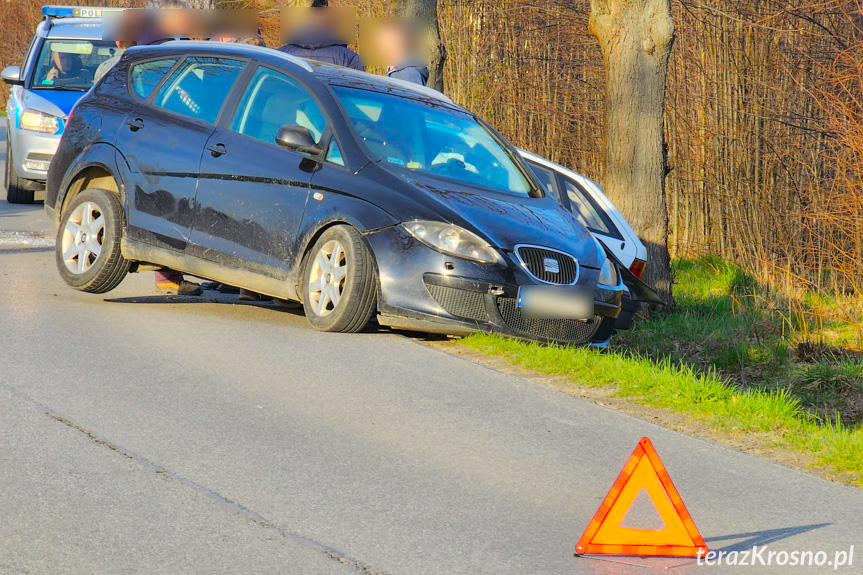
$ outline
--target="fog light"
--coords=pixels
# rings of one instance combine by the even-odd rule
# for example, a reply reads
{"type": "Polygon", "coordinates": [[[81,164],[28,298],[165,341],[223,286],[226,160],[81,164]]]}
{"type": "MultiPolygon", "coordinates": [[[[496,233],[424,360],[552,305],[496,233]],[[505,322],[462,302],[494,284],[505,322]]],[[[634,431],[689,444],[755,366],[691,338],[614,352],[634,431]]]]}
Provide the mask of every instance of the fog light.
{"type": "Polygon", "coordinates": [[[26,157],[24,164],[25,169],[32,171],[40,171],[47,172],[51,161],[51,156],[42,154],[34,154],[26,157]]]}

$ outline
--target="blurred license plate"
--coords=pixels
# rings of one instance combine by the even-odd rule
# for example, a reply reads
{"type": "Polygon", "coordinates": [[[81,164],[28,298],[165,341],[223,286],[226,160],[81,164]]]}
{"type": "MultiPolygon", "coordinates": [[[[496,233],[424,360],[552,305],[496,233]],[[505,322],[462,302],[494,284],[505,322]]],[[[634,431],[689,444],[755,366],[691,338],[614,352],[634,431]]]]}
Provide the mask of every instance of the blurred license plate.
{"type": "Polygon", "coordinates": [[[593,294],[586,291],[571,287],[563,289],[550,286],[520,286],[518,293],[518,305],[524,317],[536,319],[555,319],[590,320],[594,318],[593,294]]]}

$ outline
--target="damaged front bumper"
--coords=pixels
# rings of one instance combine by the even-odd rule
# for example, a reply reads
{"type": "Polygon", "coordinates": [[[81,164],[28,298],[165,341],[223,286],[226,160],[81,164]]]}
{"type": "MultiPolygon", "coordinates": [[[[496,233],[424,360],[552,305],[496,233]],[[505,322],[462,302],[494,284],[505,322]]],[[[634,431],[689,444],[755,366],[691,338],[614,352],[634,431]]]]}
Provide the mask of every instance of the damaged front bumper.
{"type": "MultiPolygon", "coordinates": [[[[521,268],[513,254],[504,252],[506,266],[481,264],[440,253],[416,241],[398,226],[366,234],[366,238],[375,256],[380,280],[379,323],[396,328],[451,335],[465,335],[477,332],[498,333],[522,339],[576,345],[605,344],[611,336],[615,318],[619,315],[624,286],[611,287],[599,286],[594,289],[594,317],[590,320],[529,319],[523,316],[517,302],[519,286],[536,285],[536,281],[521,268]]],[[[599,270],[582,267],[577,286],[595,285],[599,270]]]]}

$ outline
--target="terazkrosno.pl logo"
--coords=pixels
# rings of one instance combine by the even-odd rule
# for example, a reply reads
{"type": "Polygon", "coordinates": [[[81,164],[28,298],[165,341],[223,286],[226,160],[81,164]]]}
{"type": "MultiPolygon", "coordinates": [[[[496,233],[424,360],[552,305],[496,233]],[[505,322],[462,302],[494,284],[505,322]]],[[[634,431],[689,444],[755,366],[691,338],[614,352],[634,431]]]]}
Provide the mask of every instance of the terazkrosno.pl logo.
{"type": "Polygon", "coordinates": [[[853,565],[854,553],[854,545],[847,550],[841,550],[830,553],[823,551],[790,551],[770,549],[766,546],[754,546],[750,549],[739,551],[710,551],[706,553],[698,552],[697,565],[716,566],[720,565],[735,566],[787,566],[792,567],[821,566],[830,567],[834,570],[853,565]]]}

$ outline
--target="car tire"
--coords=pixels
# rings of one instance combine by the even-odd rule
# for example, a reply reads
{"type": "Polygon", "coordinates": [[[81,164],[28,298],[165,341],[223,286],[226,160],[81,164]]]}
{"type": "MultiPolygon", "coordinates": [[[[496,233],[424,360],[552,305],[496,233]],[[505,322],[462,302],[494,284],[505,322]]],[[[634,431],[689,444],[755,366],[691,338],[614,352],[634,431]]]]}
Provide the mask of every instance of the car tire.
{"type": "Polygon", "coordinates": [[[315,243],[306,260],[303,277],[303,305],[306,317],[313,327],[321,331],[351,333],[358,332],[366,326],[376,309],[377,284],[374,262],[370,252],[357,230],[351,226],[339,225],[327,229],[315,243]]]}
{"type": "Polygon", "coordinates": [[[105,293],[117,287],[129,272],[131,263],[122,256],[120,245],[123,226],[123,211],[117,194],[99,189],[88,189],[76,197],[61,216],[56,242],[55,257],[58,270],[63,280],[70,286],[78,290],[90,293],[105,293]]]}
{"type": "Polygon", "coordinates": [[[5,182],[7,193],[7,202],[14,204],[33,204],[35,196],[35,191],[25,189],[22,180],[18,175],[14,167],[13,150],[11,146],[11,141],[7,145],[5,182]]]}

